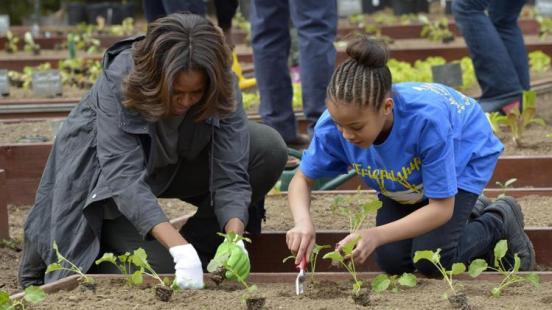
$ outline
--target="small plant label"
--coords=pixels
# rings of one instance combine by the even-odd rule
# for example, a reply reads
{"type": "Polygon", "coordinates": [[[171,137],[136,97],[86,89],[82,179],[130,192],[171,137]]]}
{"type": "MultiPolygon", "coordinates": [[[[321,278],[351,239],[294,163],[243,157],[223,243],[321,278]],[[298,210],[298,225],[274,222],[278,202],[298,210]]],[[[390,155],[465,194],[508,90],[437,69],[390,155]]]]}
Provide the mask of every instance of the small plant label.
{"type": "Polygon", "coordinates": [[[37,71],[32,73],[32,89],[35,96],[40,97],[50,97],[61,96],[62,92],[62,85],[61,76],[58,70],[46,70],[42,71],[37,71]]]}
{"type": "Polygon", "coordinates": [[[443,84],[452,87],[457,87],[462,86],[463,82],[462,75],[462,69],[459,63],[447,63],[449,64],[437,65],[431,67],[433,79],[433,82],[443,84]]]}
{"type": "Polygon", "coordinates": [[[5,36],[8,31],[10,27],[10,20],[9,15],[0,15],[0,36],[5,36]]]}
{"type": "Polygon", "coordinates": [[[1,70],[0,71],[0,95],[3,96],[8,96],[9,94],[9,89],[10,85],[8,75],[8,70],[3,69],[1,70]]]}

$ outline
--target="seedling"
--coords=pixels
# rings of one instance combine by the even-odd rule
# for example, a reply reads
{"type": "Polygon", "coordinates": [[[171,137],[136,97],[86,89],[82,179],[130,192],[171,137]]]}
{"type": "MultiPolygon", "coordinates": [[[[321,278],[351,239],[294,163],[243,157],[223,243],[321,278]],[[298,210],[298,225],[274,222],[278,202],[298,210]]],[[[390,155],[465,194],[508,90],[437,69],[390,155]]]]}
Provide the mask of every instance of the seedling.
{"type": "Polygon", "coordinates": [[[6,33],[6,42],[5,49],[7,53],[14,53],[18,51],[18,44],[20,39],[16,36],[10,31],[8,30],[6,33]]]}
{"type": "Polygon", "coordinates": [[[367,216],[376,212],[382,205],[381,201],[374,199],[362,205],[359,205],[355,203],[360,195],[363,195],[359,192],[355,195],[346,197],[341,196],[337,196],[332,203],[331,208],[333,213],[347,217],[349,221],[349,232],[352,233],[358,231],[362,225],[367,216]]]}
{"type": "Polygon", "coordinates": [[[400,286],[407,287],[411,288],[416,286],[417,280],[415,275],[410,273],[403,273],[400,277],[397,275],[393,275],[381,274],[377,276],[372,280],[371,285],[373,292],[379,293],[389,289],[393,292],[399,292],[400,286]]]}
{"type": "Polygon", "coordinates": [[[552,34],[552,19],[550,18],[539,15],[540,16],[536,16],[536,19],[539,24],[539,36],[541,40],[544,40],[551,32],[552,34]]]}
{"type": "Polygon", "coordinates": [[[449,43],[454,41],[454,36],[449,29],[449,23],[447,18],[442,18],[436,21],[430,21],[428,17],[424,15],[419,15],[419,20],[423,25],[420,35],[421,37],[429,39],[431,41],[435,41],[445,43],[449,43]]]}
{"type": "Polygon", "coordinates": [[[44,300],[46,296],[45,292],[43,291],[41,287],[34,286],[30,286],[24,289],[24,295],[22,299],[12,300],[11,301],[9,293],[3,290],[0,290],[0,309],[5,310],[21,310],[28,309],[27,306],[29,304],[36,304],[44,300]]]}
{"type": "Polygon", "coordinates": [[[129,286],[140,285],[143,283],[143,270],[139,269],[133,272],[134,262],[136,259],[134,255],[127,252],[122,255],[116,256],[112,253],[106,253],[99,259],[95,261],[96,265],[99,265],[100,263],[107,262],[111,263],[116,266],[121,273],[127,277],[127,283],[129,286]]]}
{"type": "Polygon", "coordinates": [[[507,123],[510,129],[514,143],[519,147],[522,147],[521,139],[524,131],[530,124],[534,124],[542,126],[545,126],[545,123],[543,119],[535,117],[536,107],[535,109],[536,93],[533,91],[523,91],[523,112],[520,112],[519,108],[515,108],[510,111],[507,116],[507,123]]]}
{"type": "MultiPolygon", "coordinates": [[[[134,250],[132,255],[127,257],[131,261],[134,266],[138,268],[138,272],[142,273],[156,280],[157,280],[158,284],[155,288],[155,294],[158,299],[165,302],[169,301],[172,295],[173,291],[178,288],[174,280],[171,285],[170,279],[166,278],[162,279],[155,271],[151,266],[147,260],[147,254],[143,248],[139,248],[134,250]]],[[[134,275],[136,272],[130,277],[136,278],[133,280],[138,280],[142,276],[134,275]]]]}
{"type": "MultiPolygon", "coordinates": [[[[462,263],[455,263],[451,265],[451,270],[447,270],[440,262],[440,253],[441,249],[437,249],[436,251],[426,250],[420,251],[416,251],[413,260],[414,263],[424,259],[432,263],[443,277],[443,279],[449,287],[449,290],[443,294],[443,298],[448,299],[453,306],[460,308],[464,308],[469,307],[467,297],[465,294],[457,291],[457,284],[453,281],[453,276],[459,275],[466,271],[466,266],[462,263]]],[[[471,277],[475,277],[485,270],[485,268],[481,268],[482,259],[477,259],[472,262],[469,267],[471,277]]]]}
{"type": "Polygon", "coordinates": [[[549,70],[550,68],[551,62],[551,58],[546,54],[539,50],[540,51],[536,51],[532,52],[528,55],[529,57],[530,68],[532,72],[544,72],[549,70]]]}
{"type": "Polygon", "coordinates": [[[32,32],[25,32],[24,37],[24,49],[26,52],[30,52],[34,54],[35,55],[39,55],[40,53],[40,45],[39,45],[36,43],[35,42],[31,33],[32,32]]]}
{"type": "Polygon", "coordinates": [[[517,178],[512,178],[503,183],[498,181],[495,183],[502,189],[502,193],[496,198],[504,197],[506,195],[506,191],[509,189],[513,188],[513,186],[512,186],[517,180],[517,178]]]}
{"type": "MultiPolygon", "coordinates": [[[[311,276],[311,282],[314,282],[315,280],[316,262],[321,250],[325,249],[329,249],[332,247],[329,245],[319,245],[315,244],[309,256],[309,272],[311,276]]],[[[297,257],[293,255],[292,255],[283,259],[283,263],[291,259],[295,259],[297,257]]]]}
{"type": "Polygon", "coordinates": [[[498,272],[504,276],[504,279],[495,287],[491,291],[492,296],[499,297],[502,293],[504,289],[511,285],[515,283],[526,281],[537,287],[539,286],[539,276],[535,273],[530,273],[525,276],[518,275],[521,263],[521,259],[519,258],[518,253],[514,254],[514,264],[511,269],[506,268],[503,260],[506,255],[508,249],[508,245],[506,240],[501,240],[495,245],[494,252],[494,267],[488,267],[488,269],[498,272]]]}
{"type": "Polygon", "coordinates": [[[77,266],[62,255],[59,250],[55,240],[53,243],[53,248],[56,254],[57,258],[57,262],[50,264],[47,268],[45,273],[47,273],[60,270],[64,270],[75,273],[79,275],[79,281],[83,287],[90,290],[95,291],[95,282],[93,278],[88,276],[83,272],[81,268],[77,266]],[[64,265],[67,266],[69,267],[64,267],[64,265]]]}
{"type": "Polygon", "coordinates": [[[498,134],[502,133],[501,125],[509,123],[508,122],[506,115],[502,115],[498,112],[492,112],[490,113],[485,113],[485,114],[494,133],[498,134]]]}
{"type": "MultiPolygon", "coordinates": [[[[228,264],[228,260],[230,256],[230,252],[227,252],[212,259],[207,266],[207,271],[213,274],[213,281],[218,285],[224,280],[226,272],[229,272],[236,277],[237,282],[244,286],[245,292],[242,296],[242,300],[247,304],[249,309],[253,305],[259,309],[263,308],[266,298],[264,297],[254,297],[253,294],[257,291],[257,287],[255,284],[249,285],[245,279],[239,276],[239,273],[228,264]]],[[[241,240],[248,242],[251,242],[251,240],[233,232],[226,233],[228,234],[216,233],[225,238],[225,242],[230,242],[235,244],[241,240]]]]}

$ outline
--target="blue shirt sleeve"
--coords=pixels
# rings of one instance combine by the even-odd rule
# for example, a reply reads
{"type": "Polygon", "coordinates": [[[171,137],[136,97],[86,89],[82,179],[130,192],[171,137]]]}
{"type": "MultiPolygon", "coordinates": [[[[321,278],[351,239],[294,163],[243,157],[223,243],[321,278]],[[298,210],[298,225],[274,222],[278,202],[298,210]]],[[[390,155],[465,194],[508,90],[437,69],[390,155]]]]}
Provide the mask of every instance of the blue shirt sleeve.
{"type": "Polygon", "coordinates": [[[315,134],[308,148],[304,151],[299,168],[306,176],[312,179],[317,179],[321,177],[335,176],[340,174],[347,173],[347,168],[348,166],[342,145],[338,137],[335,137],[335,134],[328,130],[315,130],[315,134]]]}
{"type": "Polygon", "coordinates": [[[453,130],[448,122],[439,122],[435,120],[429,120],[422,129],[419,143],[422,165],[422,177],[424,189],[424,195],[428,198],[446,198],[454,196],[457,192],[457,178],[456,174],[454,153],[453,130]]]}

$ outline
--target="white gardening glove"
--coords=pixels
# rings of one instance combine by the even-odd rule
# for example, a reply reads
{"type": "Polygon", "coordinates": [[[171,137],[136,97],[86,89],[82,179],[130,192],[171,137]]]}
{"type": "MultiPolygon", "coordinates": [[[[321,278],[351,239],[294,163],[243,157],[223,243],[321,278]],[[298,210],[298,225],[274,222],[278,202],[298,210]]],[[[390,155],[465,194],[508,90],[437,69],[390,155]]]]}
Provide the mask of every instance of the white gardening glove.
{"type": "Polygon", "coordinates": [[[175,267],[175,279],[176,283],[180,288],[193,289],[199,289],[204,288],[202,264],[196,251],[192,244],[187,244],[172,247],[168,250],[174,259],[175,267]]]}

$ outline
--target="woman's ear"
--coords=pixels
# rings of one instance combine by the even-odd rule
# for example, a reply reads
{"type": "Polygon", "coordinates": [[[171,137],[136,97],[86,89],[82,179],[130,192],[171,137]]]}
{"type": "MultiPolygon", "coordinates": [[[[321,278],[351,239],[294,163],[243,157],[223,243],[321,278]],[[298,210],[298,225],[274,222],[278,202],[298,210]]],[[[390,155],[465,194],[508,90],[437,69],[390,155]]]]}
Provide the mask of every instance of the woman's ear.
{"type": "Polygon", "coordinates": [[[389,98],[385,99],[384,105],[383,107],[384,111],[384,115],[389,115],[393,113],[394,102],[392,98],[391,97],[387,97],[389,98]]]}

